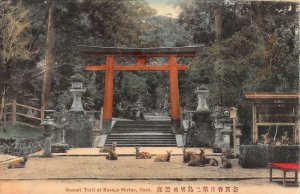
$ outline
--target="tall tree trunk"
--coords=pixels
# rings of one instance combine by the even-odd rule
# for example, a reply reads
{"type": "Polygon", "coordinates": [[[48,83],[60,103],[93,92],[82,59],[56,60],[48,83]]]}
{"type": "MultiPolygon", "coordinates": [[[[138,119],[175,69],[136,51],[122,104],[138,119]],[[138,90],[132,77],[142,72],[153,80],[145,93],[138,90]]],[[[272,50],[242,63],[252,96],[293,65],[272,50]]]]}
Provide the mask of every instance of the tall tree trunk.
{"type": "Polygon", "coordinates": [[[263,27],[264,13],[263,14],[264,10],[264,2],[262,1],[255,1],[251,3],[252,11],[252,24],[253,24],[259,27],[263,27]]]}
{"type": "Polygon", "coordinates": [[[215,26],[215,40],[216,42],[220,42],[222,38],[223,29],[222,22],[222,12],[220,7],[218,5],[217,8],[216,6],[214,10],[215,26]]]}
{"type": "Polygon", "coordinates": [[[54,38],[54,34],[53,21],[53,17],[55,5],[55,0],[52,0],[50,7],[49,6],[48,21],[47,37],[46,44],[46,59],[45,70],[43,80],[43,85],[42,94],[41,105],[42,113],[41,118],[43,121],[44,114],[43,110],[45,110],[46,109],[48,105],[49,97],[51,86],[51,70],[53,62],[53,58],[54,38]]]}

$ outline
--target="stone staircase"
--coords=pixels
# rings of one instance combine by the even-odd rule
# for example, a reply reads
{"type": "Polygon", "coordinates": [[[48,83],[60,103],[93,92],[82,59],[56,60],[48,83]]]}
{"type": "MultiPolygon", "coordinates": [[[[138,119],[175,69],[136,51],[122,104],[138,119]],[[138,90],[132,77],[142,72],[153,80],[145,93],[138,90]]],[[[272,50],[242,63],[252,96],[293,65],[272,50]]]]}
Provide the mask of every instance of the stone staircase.
{"type": "Polygon", "coordinates": [[[106,140],[105,145],[110,145],[114,142],[117,142],[117,147],[132,147],[136,146],[149,147],[177,147],[175,135],[171,130],[171,121],[117,121],[112,130],[111,134],[108,135],[106,140]]]}

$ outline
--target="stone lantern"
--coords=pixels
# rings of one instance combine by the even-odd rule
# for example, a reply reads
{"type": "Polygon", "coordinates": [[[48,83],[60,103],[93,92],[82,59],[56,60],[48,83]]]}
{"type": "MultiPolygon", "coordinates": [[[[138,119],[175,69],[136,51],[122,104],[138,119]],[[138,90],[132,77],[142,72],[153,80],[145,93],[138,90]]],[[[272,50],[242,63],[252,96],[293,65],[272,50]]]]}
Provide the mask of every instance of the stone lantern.
{"type": "Polygon", "coordinates": [[[227,119],[228,118],[223,118],[221,122],[223,122],[223,128],[224,129],[220,130],[221,135],[222,133],[223,139],[223,143],[222,141],[223,146],[221,147],[228,148],[229,150],[230,146],[230,136],[232,132],[231,126],[231,122],[229,118],[227,119]]]}
{"type": "Polygon", "coordinates": [[[76,74],[71,77],[72,82],[72,86],[70,90],[73,96],[73,102],[70,111],[74,111],[75,112],[80,111],[84,111],[81,100],[82,94],[82,93],[86,91],[85,87],[84,89],[83,86],[83,82],[82,84],[83,78],[84,77],[80,74],[78,73],[74,73],[76,74]]]}
{"type": "Polygon", "coordinates": [[[232,125],[233,139],[234,155],[237,155],[238,153],[237,138],[237,112],[238,109],[234,107],[233,106],[230,110],[230,119],[232,119],[232,125]]]}
{"type": "Polygon", "coordinates": [[[240,139],[242,135],[241,130],[242,124],[238,122],[236,126],[236,144],[235,142],[236,148],[236,154],[239,155],[240,155],[240,139]]]}
{"type": "Polygon", "coordinates": [[[202,111],[208,111],[209,109],[207,103],[207,99],[209,95],[209,90],[203,83],[200,87],[199,85],[195,91],[196,94],[198,99],[198,105],[196,110],[197,112],[202,111]]]}
{"type": "Polygon", "coordinates": [[[197,95],[198,99],[198,105],[196,111],[193,116],[193,121],[195,122],[195,126],[193,128],[194,132],[193,133],[195,134],[193,138],[194,138],[197,145],[206,146],[213,146],[214,138],[214,131],[212,128],[212,120],[211,115],[212,111],[210,111],[206,102],[209,95],[209,91],[207,86],[203,83],[199,83],[202,84],[196,88],[195,93],[197,95]]]}
{"type": "Polygon", "coordinates": [[[44,147],[44,151],[42,155],[42,156],[46,157],[50,157],[52,156],[51,149],[51,138],[53,133],[52,129],[54,124],[53,119],[51,119],[48,115],[41,124],[42,126],[42,134],[43,134],[45,138],[44,147]]]}

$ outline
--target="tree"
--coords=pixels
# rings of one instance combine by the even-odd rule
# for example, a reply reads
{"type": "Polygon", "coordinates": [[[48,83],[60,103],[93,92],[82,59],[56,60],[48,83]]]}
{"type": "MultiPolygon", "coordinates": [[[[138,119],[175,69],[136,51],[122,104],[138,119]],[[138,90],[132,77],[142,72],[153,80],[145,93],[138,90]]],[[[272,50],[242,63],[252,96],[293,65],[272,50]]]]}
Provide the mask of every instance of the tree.
{"type": "Polygon", "coordinates": [[[53,58],[54,38],[54,28],[53,23],[54,11],[56,3],[56,1],[54,0],[52,0],[51,4],[49,8],[48,19],[47,42],[46,40],[46,58],[45,62],[46,62],[44,70],[43,84],[42,93],[41,105],[42,113],[42,121],[44,118],[44,110],[47,108],[48,104],[48,100],[50,92],[51,82],[51,70],[53,62],[53,58]]]}
{"type": "Polygon", "coordinates": [[[1,1],[0,4],[0,63],[0,76],[2,87],[6,90],[9,86],[9,90],[10,95],[15,96],[18,91],[18,87],[20,83],[16,84],[16,80],[21,81],[22,77],[19,75],[26,74],[28,71],[26,64],[26,61],[30,60],[32,56],[36,55],[36,50],[32,46],[32,40],[29,35],[29,30],[31,26],[32,22],[32,18],[30,14],[30,10],[25,8],[20,4],[14,4],[10,1],[1,1]]]}

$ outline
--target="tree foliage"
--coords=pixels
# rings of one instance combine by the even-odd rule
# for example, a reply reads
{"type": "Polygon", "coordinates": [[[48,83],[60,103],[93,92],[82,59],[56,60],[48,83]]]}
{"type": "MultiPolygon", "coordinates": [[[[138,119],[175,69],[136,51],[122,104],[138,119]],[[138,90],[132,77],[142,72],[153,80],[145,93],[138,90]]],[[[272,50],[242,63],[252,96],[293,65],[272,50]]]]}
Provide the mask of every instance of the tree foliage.
{"type": "Polygon", "coordinates": [[[33,67],[33,66],[27,63],[33,57],[36,55],[37,48],[32,45],[32,38],[30,32],[30,30],[33,19],[29,9],[27,9],[20,4],[14,4],[10,1],[1,1],[0,4],[0,84],[1,89],[8,90],[8,94],[15,96],[18,94],[23,93],[18,89],[24,87],[24,90],[30,88],[30,83],[29,86],[25,86],[27,82],[26,76],[33,67]]]}

